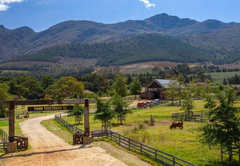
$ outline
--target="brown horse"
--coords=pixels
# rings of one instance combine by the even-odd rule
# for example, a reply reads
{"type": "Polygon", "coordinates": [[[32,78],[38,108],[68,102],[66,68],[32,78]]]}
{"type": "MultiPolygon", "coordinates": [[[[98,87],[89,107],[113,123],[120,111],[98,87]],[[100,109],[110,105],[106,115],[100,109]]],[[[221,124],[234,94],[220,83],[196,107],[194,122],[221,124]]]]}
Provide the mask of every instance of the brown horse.
{"type": "Polygon", "coordinates": [[[179,126],[179,130],[180,128],[183,129],[183,122],[182,121],[180,122],[172,122],[172,126],[171,124],[170,129],[174,128],[175,130],[177,126],[178,128],[179,126]]]}

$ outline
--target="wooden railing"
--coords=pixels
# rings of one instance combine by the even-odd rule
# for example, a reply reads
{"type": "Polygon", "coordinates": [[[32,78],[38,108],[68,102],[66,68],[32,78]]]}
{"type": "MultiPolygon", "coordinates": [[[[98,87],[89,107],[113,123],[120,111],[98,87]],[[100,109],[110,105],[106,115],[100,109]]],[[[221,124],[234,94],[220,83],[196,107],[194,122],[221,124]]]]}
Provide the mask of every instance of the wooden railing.
{"type": "Polygon", "coordinates": [[[0,129],[0,149],[4,150],[7,149],[8,137],[8,136],[6,132],[4,130],[0,129]]]}
{"type": "Polygon", "coordinates": [[[0,142],[0,149],[4,150],[7,149],[7,142],[0,142]]]}
{"type": "Polygon", "coordinates": [[[0,140],[3,142],[8,142],[8,136],[6,132],[4,130],[0,129],[0,140]]]}
{"type": "MultiPolygon", "coordinates": [[[[175,156],[149,146],[139,142],[132,139],[119,134],[110,130],[96,130],[98,131],[92,131],[90,133],[93,140],[95,137],[101,137],[106,136],[117,142],[119,145],[129,150],[130,150],[143,154],[147,155],[167,165],[174,166],[196,166],[196,165],[175,156]]],[[[56,115],[55,116],[56,121],[68,128],[71,132],[72,128],[70,124],[64,120],[60,118],[62,116],[56,115]],[[60,120],[61,122],[61,123],[59,122],[60,120]],[[63,125],[66,124],[68,125],[63,125]]],[[[78,129],[80,131],[84,132],[80,129],[76,127],[77,129],[74,129],[74,131],[78,129]]]]}
{"type": "Polygon", "coordinates": [[[79,132],[80,133],[84,133],[84,131],[80,129],[66,121],[62,119],[60,114],[56,114],[55,116],[55,120],[59,123],[64,126],[70,131],[74,133],[79,132]]]}

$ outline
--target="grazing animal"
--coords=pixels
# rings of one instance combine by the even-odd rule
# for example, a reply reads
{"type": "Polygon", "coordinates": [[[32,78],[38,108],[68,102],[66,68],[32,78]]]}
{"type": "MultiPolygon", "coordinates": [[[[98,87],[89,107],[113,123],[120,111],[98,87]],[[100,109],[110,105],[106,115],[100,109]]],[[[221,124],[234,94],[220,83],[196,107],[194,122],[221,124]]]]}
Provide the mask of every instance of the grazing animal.
{"type": "Polygon", "coordinates": [[[210,119],[209,122],[214,122],[214,120],[212,119],[210,119]]]}
{"type": "Polygon", "coordinates": [[[179,127],[180,130],[180,128],[183,129],[183,122],[182,121],[180,122],[173,122],[171,126],[170,125],[170,129],[174,128],[175,129],[177,127],[179,127]]]}

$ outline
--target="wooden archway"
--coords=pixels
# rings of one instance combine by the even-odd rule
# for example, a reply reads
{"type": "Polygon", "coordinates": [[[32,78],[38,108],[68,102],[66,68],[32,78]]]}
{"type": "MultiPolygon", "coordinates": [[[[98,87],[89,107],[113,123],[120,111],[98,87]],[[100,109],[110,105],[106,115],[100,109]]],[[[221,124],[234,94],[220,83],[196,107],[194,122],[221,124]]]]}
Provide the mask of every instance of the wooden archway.
{"type": "Polygon", "coordinates": [[[84,104],[84,135],[85,137],[89,137],[90,133],[89,116],[89,103],[96,103],[96,100],[94,99],[76,99],[74,100],[35,100],[13,101],[0,101],[0,105],[9,105],[9,142],[10,144],[14,142],[15,132],[15,113],[14,109],[15,105],[43,105],[62,104],[84,104]]]}

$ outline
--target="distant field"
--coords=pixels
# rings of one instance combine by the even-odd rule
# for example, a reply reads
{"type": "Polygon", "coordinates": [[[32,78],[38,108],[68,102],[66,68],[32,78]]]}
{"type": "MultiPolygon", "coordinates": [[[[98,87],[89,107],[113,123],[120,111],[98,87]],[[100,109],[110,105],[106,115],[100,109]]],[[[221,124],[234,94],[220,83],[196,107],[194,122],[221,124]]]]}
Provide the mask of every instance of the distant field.
{"type": "Polygon", "coordinates": [[[219,72],[211,73],[207,73],[205,74],[210,74],[212,78],[214,83],[218,84],[222,84],[223,83],[223,79],[226,78],[226,79],[231,77],[235,75],[235,74],[240,75],[240,71],[236,71],[234,72],[219,72]]]}
{"type": "Polygon", "coordinates": [[[19,73],[23,74],[22,73],[26,74],[30,72],[29,71],[17,70],[3,70],[2,73],[18,73],[21,74],[19,73]]]}

